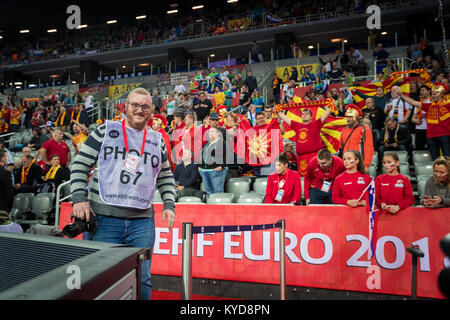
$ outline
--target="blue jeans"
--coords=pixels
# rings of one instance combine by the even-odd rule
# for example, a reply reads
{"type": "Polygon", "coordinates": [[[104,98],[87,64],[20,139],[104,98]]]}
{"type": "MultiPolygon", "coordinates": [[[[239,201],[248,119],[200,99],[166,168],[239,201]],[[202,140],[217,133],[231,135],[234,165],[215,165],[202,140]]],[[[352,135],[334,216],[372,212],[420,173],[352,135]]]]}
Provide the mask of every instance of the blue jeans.
{"type": "Polygon", "coordinates": [[[132,245],[132,247],[141,248],[151,248],[149,260],[145,260],[141,266],[141,300],[149,300],[151,296],[151,276],[150,271],[153,248],[155,240],[155,229],[154,218],[126,219],[111,217],[100,215],[96,215],[97,227],[95,232],[93,235],[91,240],[111,243],[132,245]]]}
{"type": "Polygon", "coordinates": [[[333,204],[332,197],[332,191],[330,188],[330,191],[326,193],[327,192],[324,192],[319,189],[315,188],[311,188],[309,194],[310,200],[310,204],[321,204],[328,203],[333,204]],[[324,200],[328,200],[328,202],[324,202],[324,200]]]}
{"type": "Polygon", "coordinates": [[[427,138],[427,143],[433,161],[440,156],[440,149],[442,149],[444,157],[445,156],[450,156],[450,136],[439,136],[441,137],[427,138]]]}
{"type": "Polygon", "coordinates": [[[201,169],[200,174],[204,187],[206,193],[208,198],[210,194],[215,193],[223,193],[224,189],[225,181],[227,176],[228,168],[224,167],[221,171],[213,170],[207,170],[201,169]]]}

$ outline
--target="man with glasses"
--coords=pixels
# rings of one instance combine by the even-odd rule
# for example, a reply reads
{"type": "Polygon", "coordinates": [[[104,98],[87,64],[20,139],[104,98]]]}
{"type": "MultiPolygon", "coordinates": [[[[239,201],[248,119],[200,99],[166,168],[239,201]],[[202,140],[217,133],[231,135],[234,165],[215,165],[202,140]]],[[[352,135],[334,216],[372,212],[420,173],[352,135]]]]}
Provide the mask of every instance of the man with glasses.
{"type": "MultiPolygon", "coordinates": [[[[149,92],[142,88],[136,88],[129,93],[125,106],[125,118],[121,121],[107,121],[90,134],[73,163],[71,177],[71,192],[73,203],[73,213],[76,218],[89,221],[93,218],[96,223],[96,228],[91,240],[130,245],[139,248],[153,248],[155,237],[154,211],[152,205],[155,192],[159,191],[163,200],[162,222],[167,219],[168,229],[172,228],[175,221],[175,182],[171,171],[166,147],[161,134],[148,128],[147,124],[152,114],[152,100],[149,92]],[[89,174],[93,166],[95,166],[94,174],[90,182],[89,193],[86,198],[86,190],[89,174]]],[[[141,299],[150,299],[151,293],[150,269],[151,265],[151,250],[149,259],[143,262],[141,278],[141,299]]]]}
{"type": "Polygon", "coordinates": [[[311,204],[319,204],[328,203],[332,204],[332,185],[335,178],[341,173],[345,171],[342,159],[336,156],[333,156],[329,150],[325,149],[321,149],[316,156],[311,159],[308,164],[307,171],[304,181],[304,192],[306,203],[306,205],[311,204]]]}

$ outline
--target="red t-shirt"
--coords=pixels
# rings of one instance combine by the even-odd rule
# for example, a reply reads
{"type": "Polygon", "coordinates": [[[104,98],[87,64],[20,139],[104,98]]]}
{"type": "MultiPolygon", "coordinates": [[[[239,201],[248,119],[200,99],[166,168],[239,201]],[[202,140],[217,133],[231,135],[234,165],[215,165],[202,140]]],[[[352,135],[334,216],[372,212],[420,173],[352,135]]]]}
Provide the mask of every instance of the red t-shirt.
{"type": "Polygon", "coordinates": [[[67,153],[71,151],[70,150],[67,144],[63,141],[61,143],[58,143],[53,139],[46,141],[41,147],[47,151],[47,157],[49,161],[52,155],[56,154],[59,156],[60,160],[60,165],[65,166],[67,166],[67,153]]]}
{"type": "MultiPolygon", "coordinates": [[[[427,138],[431,138],[450,135],[450,103],[445,103],[440,106],[436,103],[426,103],[422,102],[422,109],[427,112],[427,138]]],[[[441,99],[440,103],[443,101],[441,99]]]]}
{"type": "MultiPolygon", "coordinates": [[[[348,200],[355,200],[359,199],[362,193],[371,181],[371,177],[367,174],[363,174],[358,171],[355,173],[350,173],[344,172],[337,176],[334,181],[334,185],[332,191],[332,199],[334,204],[341,204],[346,205],[348,200]]],[[[367,200],[367,191],[366,194],[361,200],[367,200]]]]}
{"type": "Polygon", "coordinates": [[[379,208],[382,202],[388,205],[399,205],[400,209],[403,209],[413,205],[414,203],[414,198],[413,191],[410,180],[406,177],[400,174],[393,176],[387,174],[383,174],[376,177],[375,182],[375,188],[376,204],[379,208]]]}
{"type": "Polygon", "coordinates": [[[346,170],[345,169],[342,159],[336,156],[332,156],[332,161],[329,167],[325,169],[321,169],[317,161],[317,156],[316,156],[310,160],[308,164],[307,171],[304,182],[304,190],[305,199],[310,199],[309,194],[310,188],[321,189],[323,184],[324,180],[331,182],[330,190],[332,190],[334,179],[339,175],[346,170]]]}
{"type": "Polygon", "coordinates": [[[322,145],[320,134],[321,129],[323,124],[321,119],[317,119],[308,124],[305,124],[291,120],[290,128],[296,132],[296,139],[297,137],[296,146],[296,151],[297,155],[301,154],[316,153],[321,149],[322,145]]]}
{"type": "Polygon", "coordinates": [[[300,201],[302,196],[300,176],[297,172],[293,170],[287,169],[286,173],[282,175],[278,175],[276,172],[268,176],[266,191],[265,199],[265,203],[281,203],[285,204],[292,203],[296,203],[300,201]],[[280,188],[284,191],[281,201],[276,201],[275,199],[280,188]]]}

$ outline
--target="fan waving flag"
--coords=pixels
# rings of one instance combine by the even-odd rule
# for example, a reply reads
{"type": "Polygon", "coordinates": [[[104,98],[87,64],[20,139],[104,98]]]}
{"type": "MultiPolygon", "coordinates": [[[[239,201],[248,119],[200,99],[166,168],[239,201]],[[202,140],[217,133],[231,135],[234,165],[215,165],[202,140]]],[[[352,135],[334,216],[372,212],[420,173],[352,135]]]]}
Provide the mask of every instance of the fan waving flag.
{"type": "MultiPolygon", "coordinates": [[[[381,82],[366,84],[368,85],[352,87],[352,89],[362,94],[370,96],[376,96],[376,91],[378,87],[382,87],[385,93],[391,90],[392,87],[401,83],[402,79],[401,75],[393,76],[381,82]]],[[[362,109],[365,105],[365,99],[361,97],[357,94],[353,92],[353,98],[359,108],[362,109]]],[[[407,92],[409,96],[409,86],[407,92]]],[[[406,93],[406,91],[404,92],[401,93],[406,93]]]]}
{"type": "MultiPolygon", "coordinates": [[[[347,124],[347,120],[342,117],[329,116],[323,125],[320,134],[322,145],[328,149],[332,153],[337,153],[340,147],[340,139],[342,130],[347,124]]],[[[313,114],[313,119],[319,119],[325,112],[324,106],[330,107],[332,111],[335,110],[335,105],[328,99],[324,99],[324,100],[308,101],[297,103],[290,105],[280,106],[279,110],[289,110],[285,115],[294,121],[302,123],[301,114],[304,108],[308,108],[313,114]]],[[[290,128],[287,123],[282,123],[285,130],[283,137],[297,143],[298,139],[296,132],[290,128]]],[[[274,110],[278,112],[278,109],[274,110]]]]}

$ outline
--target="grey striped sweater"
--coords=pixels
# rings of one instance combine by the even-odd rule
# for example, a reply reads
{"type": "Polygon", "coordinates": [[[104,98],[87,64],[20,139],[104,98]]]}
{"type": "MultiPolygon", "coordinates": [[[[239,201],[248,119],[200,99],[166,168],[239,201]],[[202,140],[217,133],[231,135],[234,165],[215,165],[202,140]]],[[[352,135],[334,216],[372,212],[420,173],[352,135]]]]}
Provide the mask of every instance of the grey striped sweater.
{"type": "MultiPolygon", "coordinates": [[[[127,208],[108,205],[103,202],[99,194],[98,177],[98,165],[97,161],[99,152],[103,141],[106,129],[106,124],[99,127],[90,134],[83,145],[79,153],[72,164],[70,178],[71,182],[70,187],[73,203],[89,201],[90,206],[94,213],[107,216],[111,216],[121,218],[140,218],[153,217],[154,213],[153,206],[145,210],[127,208]],[[90,191],[86,198],[86,189],[91,168],[95,165],[94,173],[91,182],[90,191]]],[[[167,154],[167,150],[163,139],[161,137],[161,157],[162,161],[161,170],[156,181],[156,186],[163,200],[164,205],[164,209],[170,209],[174,211],[175,205],[175,193],[176,195],[175,182],[170,167],[167,154]]]]}

